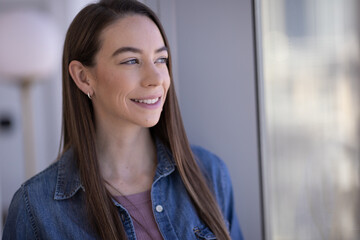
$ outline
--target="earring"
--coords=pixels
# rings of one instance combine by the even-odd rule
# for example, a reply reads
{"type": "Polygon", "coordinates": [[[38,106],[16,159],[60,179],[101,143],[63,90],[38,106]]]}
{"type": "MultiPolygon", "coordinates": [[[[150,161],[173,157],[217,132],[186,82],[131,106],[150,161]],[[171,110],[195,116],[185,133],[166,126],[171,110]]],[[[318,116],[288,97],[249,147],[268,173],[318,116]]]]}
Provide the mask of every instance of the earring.
{"type": "Polygon", "coordinates": [[[87,95],[90,100],[92,99],[89,91],[87,94],[87,95]]]}

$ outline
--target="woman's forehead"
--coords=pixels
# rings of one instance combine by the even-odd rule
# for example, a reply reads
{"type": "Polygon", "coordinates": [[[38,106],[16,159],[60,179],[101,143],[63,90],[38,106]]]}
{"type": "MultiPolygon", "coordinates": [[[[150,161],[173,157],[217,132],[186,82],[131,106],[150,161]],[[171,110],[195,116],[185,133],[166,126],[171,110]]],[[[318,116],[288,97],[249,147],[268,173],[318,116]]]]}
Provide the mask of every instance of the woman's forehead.
{"type": "Polygon", "coordinates": [[[128,46],[140,48],[155,48],[157,49],[164,46],[164,41],[160,31],[156,24],[152,20],[146,16],[137,14],[133,15],[126,16],[117,20],[113,23],[105,28],[100,35],[100,39],[102,43],[102,47],[107,48],[105,49],[110,50],[115,47],[121,47],[128,46]]]}

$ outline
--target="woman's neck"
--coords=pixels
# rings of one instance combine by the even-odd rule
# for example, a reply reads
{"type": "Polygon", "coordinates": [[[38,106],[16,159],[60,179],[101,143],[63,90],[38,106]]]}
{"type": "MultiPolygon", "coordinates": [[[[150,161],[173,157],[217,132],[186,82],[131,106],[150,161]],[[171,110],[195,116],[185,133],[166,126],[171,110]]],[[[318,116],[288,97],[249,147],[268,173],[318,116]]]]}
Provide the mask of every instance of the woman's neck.
{"type": "MultiPolygon", "coordinates": [[[[128,128],[123,130],[110,133],[106,133],[97,132],[97,152],[100,171],[103,178],[119,190],[122,194],[126,195],[144,191],[150,189],[155,172],[156,164],[156,151],[155,146],[148,128],[142,128],[138,127],[132,129],[128,128]]],[[[119,193],[115,193],[114,194],[119,195],[119,193]]]]}

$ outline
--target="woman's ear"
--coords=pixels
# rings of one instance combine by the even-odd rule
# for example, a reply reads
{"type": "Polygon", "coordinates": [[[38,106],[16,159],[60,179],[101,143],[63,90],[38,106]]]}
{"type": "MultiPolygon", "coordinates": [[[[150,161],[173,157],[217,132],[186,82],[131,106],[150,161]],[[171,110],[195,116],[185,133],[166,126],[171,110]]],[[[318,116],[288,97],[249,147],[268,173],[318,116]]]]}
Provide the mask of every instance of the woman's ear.
{"type": "Polygon", "coordinates": [[[88,69],[80,62],[76,60],[74,60],[70,62],[69,67],[69,72],[73,80],[77,86],[84,94],[92,96],[94,91],[91,85],[89,73],[88,69]]]}

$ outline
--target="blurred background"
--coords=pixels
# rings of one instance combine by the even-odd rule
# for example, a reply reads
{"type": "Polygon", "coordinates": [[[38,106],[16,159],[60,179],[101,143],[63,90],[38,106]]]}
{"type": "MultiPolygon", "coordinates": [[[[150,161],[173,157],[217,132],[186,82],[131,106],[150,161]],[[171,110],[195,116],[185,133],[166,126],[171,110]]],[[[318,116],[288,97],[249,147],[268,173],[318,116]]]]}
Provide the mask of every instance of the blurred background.
{"type": "MultiPolygon", "coordinates": [[[[174,78],[184,122],[191,143],[203,146],[220,156],[228,165],[233,182],[236,208],[245,239],[252,240],[324,240],[353,240],[360,239],[359,194],[359,98],[359,3],[355,0],[188,0],[141,0],[158,14],[168,35],[174,63],[174,78]]],[[[42,170],[57,158],[60,140],[61,116],[61,53],[66,29],[78,11],[93,0],[0,0],[0,197],[1,215],[5,216],[13,194],[27,178],[42,170]],[[27,35],[25,29],[31,29],[31,21],[9,18],[13,12],[35,12],[36,28],[27,35]],[[10,40],[6,29],[23,29],[10,40]],[[24,52],[25,45],[31,45],[31,50],[24,52]]],[[[5,219],[0,218],[0,229],[5,219]]]]}
{"type": "Polygon", "coordinates": [[[359,42],[359,1],[355,0],[300,0],[263,0],[257,2],[259,64],[260,74],[262,114],[263,172],[265,198],[266,234],[271,239],[360,239],[359,164],[359,109],[358,104],[360,99],[359,42]]]}

